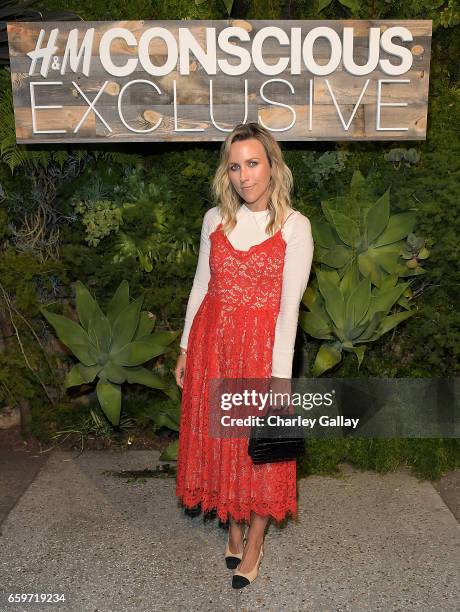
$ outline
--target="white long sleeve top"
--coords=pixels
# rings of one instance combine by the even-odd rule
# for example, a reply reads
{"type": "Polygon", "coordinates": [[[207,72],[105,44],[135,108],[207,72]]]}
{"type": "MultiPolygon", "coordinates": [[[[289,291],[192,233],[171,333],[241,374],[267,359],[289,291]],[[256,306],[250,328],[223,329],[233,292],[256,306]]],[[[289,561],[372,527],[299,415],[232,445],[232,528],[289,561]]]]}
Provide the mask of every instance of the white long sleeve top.
{"type": "MultiPolygon", "coordinates": [[[[281,231],[286,246],[280,307],[276,324],[272,360],[272,377],[291,378],[295,338],[297,329],[300,303],[308,283],[312,262],[314,247],[309,219],[296,210],[286,221],[281,231]]],[[[207,291],[210,278],[210,268],[209,264],[210,242],[209,236],[223,220],[216,206],[206,212],[203,219],[197,268],[187,306],[183,332],[180,343],[180,347],[187,348],[188,336],[195,315],[207,291]]],[[[269,214],[268,210],[253,212],[243,203],[237,213],[237,224],[227,236],[234,249],[247,250],[254,245],[260,243],[269,237],[265,230],[269,214]]],[[[292,208],[287,214],[291,214],[292,208]]]]}

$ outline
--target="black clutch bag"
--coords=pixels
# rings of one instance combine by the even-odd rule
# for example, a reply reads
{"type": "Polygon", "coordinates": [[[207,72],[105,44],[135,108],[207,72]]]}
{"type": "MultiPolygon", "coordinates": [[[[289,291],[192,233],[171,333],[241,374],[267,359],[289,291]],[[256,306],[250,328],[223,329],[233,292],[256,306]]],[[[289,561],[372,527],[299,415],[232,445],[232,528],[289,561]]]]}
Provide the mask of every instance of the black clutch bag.
{"type": "MultiPolygon", "coordinates": [[[[298,427],[294,426],[278,425],[280,426],[267,425],[267,420],[269,413],[265,416],[260,418],[264,425],[251,426],[251,430],[248,447],[248,453],[251,457],[254,464],[258,464],[276,462],[290,460],[294,459],[305,454],[305,442],[304,437],[299,437],[299,432],[298,427]],[[269,435],[266,434],[268,427],[270,430],[269,435]]],[[[282,414],[286,417],[291,415],[282,414]]]]}

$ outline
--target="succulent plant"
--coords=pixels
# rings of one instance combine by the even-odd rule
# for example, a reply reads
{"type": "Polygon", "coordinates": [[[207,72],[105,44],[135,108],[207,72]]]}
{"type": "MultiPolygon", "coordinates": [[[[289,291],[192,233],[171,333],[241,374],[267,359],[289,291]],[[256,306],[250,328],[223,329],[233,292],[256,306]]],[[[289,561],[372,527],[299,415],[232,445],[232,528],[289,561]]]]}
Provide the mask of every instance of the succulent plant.
{"type": "Polygon", "coordinates": [[[162,390],[173,399],[178,400],[177,387],[158,376],[152,371],[142,366],[146,361],[171,351],[167,348],[180,332],[153,332],[155,321],[151,313],[141,311],[144,295],[131,302],[129,296],[129,285],[127,281],[122,281],[108,305],[105,315],[84,284],[78,281],[76,285],[76,308],[80,324],[64,316],[53,313],[44,308],[40,309],[44,317],[53,327],[62,343],[71,350],[79,362],[72,367],[65,377],[65,388],[91,383],[98,377],[96,389],[98,399],[102,409],[112,424],[118,427],[121,410],[121,385],[126,382],[135,383],[162,390]]]}
{"type": "Polygon", "coordinates": [[[390,215],[389,189],[374,202],[363,176],[356,170],[351,181],[350,192],[347,196],[338,196],[322,202],[322,208],[326,221],[312,220],[312,227],[315,244],[315,261],[338,271],[341,277],[356,259],[358,264],[360,273],[378,287],[382,285],[387,275],[409,276],[425,273],[421,266],[411,270],[401,262],[400,255],[404,240],[412,231],[416,222],[415,214],[407,212],[390,215]]]}
{"type": "Polygon", "coordinates": [[[420,153],[414,148],[404,149],[406,148],[394,148],[384,155],[384,159],[387,161],[393,162],[394,166],[399,169],[401,163],[408,167],[417,163],[420,159],[420,153]]]}
{"type": "Polygon", "coordinates": [[[429,257],[430,251],[426,248],[424,239],[415,235],[413,232],[407,238],[406,243],[403,249],[400,253],[401,257],[406,261],[407,268],[414,270],[418,268],[423,261],[429,257]]]}
{"type": "Polygon", "coordinates": [[[368,342],[373,342],[415,313],[410,309],[389,314],[393,307],[408,289],[408,283],[398,283],[396,274],[387,276],[382,282],[380,287],[372,287],[370,278],[361,276],[355,261],[341,279],[337,271],[316,269],[317,288],[311,285],[305,291],[302,301],[309,311],[299,313],[299,323],[302,329],[315,338],[324,340],[317,354],[312,370],[313,376],[318,376],[339,363],[344,352],[353,352],[356,356],[360,368],[368,342]]]}

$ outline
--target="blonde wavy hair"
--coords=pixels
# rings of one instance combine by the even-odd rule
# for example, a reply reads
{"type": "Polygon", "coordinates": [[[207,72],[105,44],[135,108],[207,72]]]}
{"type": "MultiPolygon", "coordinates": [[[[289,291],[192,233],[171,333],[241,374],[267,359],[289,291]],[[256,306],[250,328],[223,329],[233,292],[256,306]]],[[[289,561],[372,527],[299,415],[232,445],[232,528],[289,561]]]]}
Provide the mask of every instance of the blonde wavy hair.
{"type": "Polygon", "coordinates": [[[268,130],[254,121],[246,124],[238,124],[222,143],[220,150],[220,162],[214,176],[212,184],[212,193],[218,209],[223,220],[223,232],[230,232],[235,226],[237,222],[236,217],[237,212],[244,200],[233,187],[228,175],[228,166],[231,146],[234,142],[254,138],[260,141],[264,147],[271,169],[271,178],[268,192],[269,196],[268,200],[269,220],[266,227],[266,233],[273,235],[281,227],[289,212],[293,182],[292,172],[284,162],[282,152],[278,143],[268,130]]]}

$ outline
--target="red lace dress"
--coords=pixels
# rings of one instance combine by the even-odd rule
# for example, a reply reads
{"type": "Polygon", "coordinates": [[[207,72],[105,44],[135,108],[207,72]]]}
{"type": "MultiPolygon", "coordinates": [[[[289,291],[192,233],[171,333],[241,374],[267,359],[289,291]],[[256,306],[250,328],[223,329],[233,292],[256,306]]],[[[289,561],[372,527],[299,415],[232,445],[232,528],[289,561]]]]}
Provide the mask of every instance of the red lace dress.
{"type": "Polygon", "coordinates": [[[208,412],[209,378],[271,378],[272,354],[277,316],[279,311],[286,244],[279,229],[274,235],[246,251],[235,249],[221,229],[222,223],[210,235],[209,265],[211,274],[207,293],[194,317],[189,336],[185,373],[183,382],[176,487],[176,494],[182,504],[189,508],[201,503],[202,511],[216,509],[218,518],[225,522],[230,514],[235,520],[250,520],[251,511],[281,521],[289,514],[296,517],[296,460],[290,461],[254,465],[248,453],[248,438],[217,438],[208,436],[208,412]]]}

